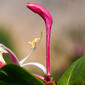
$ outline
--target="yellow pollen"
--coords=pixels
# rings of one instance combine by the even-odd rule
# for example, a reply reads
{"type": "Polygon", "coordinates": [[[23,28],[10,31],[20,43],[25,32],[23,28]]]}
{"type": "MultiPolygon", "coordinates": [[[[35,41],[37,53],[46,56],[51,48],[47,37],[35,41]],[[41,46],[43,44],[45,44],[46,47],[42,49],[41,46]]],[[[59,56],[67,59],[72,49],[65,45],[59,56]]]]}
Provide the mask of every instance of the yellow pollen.
{"type": "Polygon", "coordinates": [[[32,49],[33,48],[38,47],[36,45],[40,43],[38,42],[40,42],[42,38],[43,32],[44,31],[40,30],[41,37],[39,38],[35,38],[32,42],[28,42],[29,46],[30,44],[32,49]]]}
{"type": "Polygon", "coordinates": [[[40,42],[40,38],[36,38],[31,42],[29,42],[27,43],[31,45],[31,48],[35,48],[36,47],[36,43],[40,42]]]}

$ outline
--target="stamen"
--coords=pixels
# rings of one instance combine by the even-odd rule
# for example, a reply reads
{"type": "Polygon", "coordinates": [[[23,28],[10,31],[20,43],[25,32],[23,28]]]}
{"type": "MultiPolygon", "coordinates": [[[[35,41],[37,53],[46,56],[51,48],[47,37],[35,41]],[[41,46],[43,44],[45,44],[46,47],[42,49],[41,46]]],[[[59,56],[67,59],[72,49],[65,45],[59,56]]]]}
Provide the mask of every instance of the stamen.
{"type": "Polygon", "coordinates": [[[36,48],[39,44],[42,38],[43,32],[44,31],[40,30],[41,35],[40,38],[35,38],[32,42],[28,42],[29,45],[31,45],[31,48],[36,48]]]}
{"type": "Polygon", "coordinates": [[[40,38],[35,38],[32,42],[28,42],[29,45],[31,45],[31,48],[36,48],[37,46],[36,45],[40,42],[40,38]]]}
{"type": "Polygon", "coordinates": [[[43,33],[42,29],[40,32],[41,34],[40,38],[35,38],[32,42],[28,42],[31,46],[32,49],[31,50],[27,56],[19,62],[21,66],[28,58],[29,58],[35,49],[35,47],[36,49],[39,44],[42,38],[43,33]]]}
{"type": "Polygon", "coordinates": [[[36,66],[42,70],[45,76],[47,74],[46,69],[42,64],[34,62],[30,62],[32,63],[28,63],[21,65],[22,67],[30,65],[36,66]]]}
{"type": "Polygon", "coordinates": [[[23,59],[19,62],[21,66],[29,57],[30,57],[34,50],[34,48],[32,48],[32,49],[28,55],[23,59]]]}
{"type": "Polygon", "coordinates": [[[41,37],[40,37],[42,40],[43,33],[42,29],[41,31],[40,29],[41,37]]]}

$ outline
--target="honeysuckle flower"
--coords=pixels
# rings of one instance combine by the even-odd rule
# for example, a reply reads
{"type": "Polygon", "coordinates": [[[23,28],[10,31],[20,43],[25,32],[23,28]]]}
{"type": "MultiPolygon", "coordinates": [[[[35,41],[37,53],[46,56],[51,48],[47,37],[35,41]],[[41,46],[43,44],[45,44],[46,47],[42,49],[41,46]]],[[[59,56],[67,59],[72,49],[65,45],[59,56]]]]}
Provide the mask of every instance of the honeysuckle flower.
{"type": "MultiPolygon", "coordinates": [[[[3,57],[3,53],[6,53],[11,57],[13,64],[18,64],[19,66],[19,61],[13,52],[8,48],[4,45],[2,44],[0,44],[0,53],[2,56],[3,57]]],[[[3,62],[2,60],[1,62],[3,62]]],[[[4,60],[5,59],[3,59],[3,60],[4,60]]]]}
{"type": "Polygon", "coordinates": [[[46,27],[46,54],[47,60],[46,58],[47,62],[46,60],[47,65],[46,63],[47,67],[47,74],[50,75],[50,38],[51,30],[52,22],[53,22],[51,14],[44,8],[41,6],[37,4],[29,3],[28,2],[27,7],[33,11],[34,12],[38,14],[44,19],[46,27]]]}
{"type": "Polygon", "coordinates": [[[4,49],[0,48],[0,68],[6,64],[5,60],[3,58],[3,53],[7,53],[4,49]]]}
{"type": "Polygon", "coordinates": [[[27,9],[28,8],[34,12],[35,13],[41,16],[43,19],[45,23],[46,27],[46,67],[41,64],[37,62],[33,62],[25,63],[25,62],[31,55],[35,49],[36,49],[40,42],[42,38],[42,30],[41,33],[41,37],[40,38],[36,38],[32,41],[27,43],[32,46],[30,47],[32,48],[28,55],[23,59],[20,61],[19,61],[13,52],[8,48],[4,45],[2,44],[0,44],[0,65],[1,67],[4,63],[6,65],[7,64],[3,58],[3,53],[5,53],[9,54],[10,58],[11,57],[13,64],[16,64],[22,67],[31,65],[35,66],[39,68],[43,71],[44,75],[45,76],[41,76],[37,74],[32,73],[34,74],[32,75],[34,75],[45,82],[46,85],[56,85],[55,82],[52,77],[50,73],[50,42],[51,28],[53,22],[51,14],[44,8],[41,6],[37,4],[32,3],[28,3],[27,5],[27,9]]]}

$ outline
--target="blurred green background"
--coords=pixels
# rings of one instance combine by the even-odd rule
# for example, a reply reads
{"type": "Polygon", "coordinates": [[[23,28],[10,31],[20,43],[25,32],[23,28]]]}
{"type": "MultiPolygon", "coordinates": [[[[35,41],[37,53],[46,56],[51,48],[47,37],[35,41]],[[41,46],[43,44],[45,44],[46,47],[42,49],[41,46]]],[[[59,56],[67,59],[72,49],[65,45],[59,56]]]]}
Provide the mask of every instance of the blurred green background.
{"type": "MultiPolygon", "coordinates": [[[[35,38],[40,36],[40,30],[43,30],[44,32],[42,41],[40,45],[28,60],[27,62],[34,61],[39,62],[44,65],[45,65],[45,57],[46,59],[45,53],[46,55],[45,48],[45,26],[43,21],[40,17],[29,10],[26,7],[27,2],[31,2],[39,4],[43,6],[52,14],[53,18],[52,34],[51,39],[51,72],[53,76],[54,74],[55,79],[58,79],[62,74],[69,66],[71,63],[80,57],[85,55],[85,0],[0,0],[0,43],[2,43],[4,44],[8,47],[13,50],[14,53],[18,56],[19,60],[20,60],[26,56],[29,52],[31,49],[27,42],[30,41],[31,41],[35,38]]],[[[34,72],[37,72],[38,69],[30,66],[25,68],[29,69],[34,72]],[[37,70],[34,70],[35,69],[37,70]]],[[[41,73],[43,72],[38,72],[41,73]]]]}

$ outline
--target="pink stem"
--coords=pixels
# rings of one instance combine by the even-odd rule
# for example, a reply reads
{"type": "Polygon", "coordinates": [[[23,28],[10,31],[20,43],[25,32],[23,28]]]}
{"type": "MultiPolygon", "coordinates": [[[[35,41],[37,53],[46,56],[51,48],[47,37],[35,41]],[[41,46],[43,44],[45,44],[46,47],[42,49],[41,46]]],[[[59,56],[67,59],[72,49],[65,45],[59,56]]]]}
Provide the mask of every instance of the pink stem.
{"type": "Polygon", "coordinates": [[[41,76],[34,73],[33,74],[33,75],[40,79],[44,81],[44,77],[41,76]]]}
{"type": "Polygon", "coordinates": [[[47,70],[47,74],[50,75],[50,41],[51,29],[51,24],[50,26],[48,21],[46,24],[46,62],[47,70]]]}
{"type": "Polygon", "coordinates": [[[38,14],[44,19],[46,27],[46,62],[47,70],[47,74],[50,75],[50,38],[51,30],[52,22],[53,22],[51,14],[44,8],[41,6],[37,4],[29,3],[28,2],[27,7],[33,11],[34,12],[38,14]]]}

